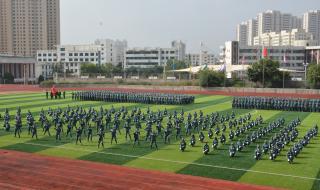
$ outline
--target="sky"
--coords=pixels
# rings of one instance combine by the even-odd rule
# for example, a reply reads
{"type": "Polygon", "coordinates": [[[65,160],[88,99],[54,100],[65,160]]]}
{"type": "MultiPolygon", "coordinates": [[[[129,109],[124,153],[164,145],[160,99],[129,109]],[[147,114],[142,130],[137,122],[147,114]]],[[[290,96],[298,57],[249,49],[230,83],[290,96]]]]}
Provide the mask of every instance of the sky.
{"type": "Polygon", "coordinates": [[[268,10],[278,10],[285,13],[290,13],[298,16],[309,10],[320,9],[320,0],[60,0],[61,19],[61,44],[74,44],[93,43],[95,39],[100,38],[127,40],[129,47],[169,47],[172,40],[181,40],[187,44],[187,52],[196,53],[200,51],[200,43],[203,42],[205,47],[209,52],[219,54],[219,47],[229,40],[235,40],[236,36],[236,25],[244,21],[254,17],[260,12],[268,10]]]}

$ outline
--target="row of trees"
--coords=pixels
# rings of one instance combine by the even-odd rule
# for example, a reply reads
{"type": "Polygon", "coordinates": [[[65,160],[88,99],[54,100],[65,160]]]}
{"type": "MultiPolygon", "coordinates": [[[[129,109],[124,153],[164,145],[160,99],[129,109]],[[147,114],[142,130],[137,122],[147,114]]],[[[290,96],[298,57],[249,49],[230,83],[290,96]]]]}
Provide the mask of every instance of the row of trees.
{"type": "MultiPolygon", "coordinates": [[[[279,61],[274,61],[270,59],[261,59],[260,61],[252,65],[248,68],[247,75],[247,79],[252,82],[256,83],[257,87],[258,86],[277,88],[282,87],[284,81],[291,81],[290,73],[288,72],[279,70],[280,66],[279,61]]],[[[206,69],[199,72],[200,85],[203,87],[217,87],[225,85],[226,81],[225,74],[221,72],[217,72],[210,70],[206,69]]],[[[320,66],[315,63],[313,63],[307,66],[307,82],[310,88],[320,88],[320,66]]],[[[228,79],[227,82],[228,84],[228,79]]]]}
{"type": "MultiPolygon", "coordinates": [[[[85,64],[81,65],[81,73],[84,74],[100,74],[109,76],[119,74],[127,74],[145,76],[149,76],[153,74],[159,74],[163,73],[164,69],[164,67],[160,66],[155,66],[151,68],[145,68],[133,67],[125,69],[120,64],[116,66],[112,65],[113,64],[98,65],[90,63],[85,64]]],[[[166,65],[165,70],[168,71],[182,69],[187,68],[187,64],[183,61],[173,60],[169,60],[166,65]]]]}

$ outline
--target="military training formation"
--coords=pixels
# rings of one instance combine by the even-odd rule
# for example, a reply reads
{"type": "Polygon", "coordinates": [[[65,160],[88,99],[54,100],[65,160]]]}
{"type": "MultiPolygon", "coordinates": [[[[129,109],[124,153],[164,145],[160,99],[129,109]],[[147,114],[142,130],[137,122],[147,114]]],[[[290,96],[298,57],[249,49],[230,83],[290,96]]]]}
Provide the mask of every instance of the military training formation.
{"type": "MultiPolygon", "coordinates": [[[[270,160],[275,160],[287,144],[294,143],[288,152],[287,154],[288,162],[292,163],[294,159],[299,153],[318,133],[318,126],[314,125],[300,142],[293,143],[297,138],[299,131],[300,120],[298,117],[285,126],[285,118],[279,118],[264,126],[264,118],[260,115],[254,119],[250,113],[243,115],[236,115],[235,110],[228,113],[213,112],[205,115],[201,110],[193,112],[185,113],[183,109],[167,111],[167,109],[154,111],[149,108],[144,112],[139,107],[129,108],[123,106],[119,109],[115,109],[113,106],[109,109],[99,108],[101,109],[95,109],[91,107],[87,109],[80,106],[74,107],[63,108],[43,110],[37,116],[29,111],[25,115],[26,123],[22,123],[23,117],[21,113],[21,109],[17,108],[15,115],[11,115],[7,108],[4,114],[0,118],[3,122],[4,131],[10,132],[12,127],[9,123],[14,123],[13,130],[15,137],[20,138],[22,133],[27,133],[32,138],[37,139],[39,128],[44,135],[50,136],[53,131],[57,143],[63,138],[65,138],[78,144],[84,143],[83,139],[92,142],[93,136],[97,136],[98,141],[97,144],[98,148],[104,147],[106,135],[110,136],[110,143],[118,143],[118,135],[125,135],[125,139],[132,144],[133,148],[140,145],[141,140],[149,144],[151,149],[158,149],[158,143],[170,144],[172,137],[176,141],[180,141],[178,149],[182,152],[189,148],[193,148],[200,143],[203,154],[207,155],[211,151],[219,151],[219,147],[230,143],[228,151],[230,157],[236,157],[237,153],[243,151],[250,146],[257,146],[252,157],[257,160],[261,159],[264,154],[268,155],[270,160]]],[[[80,92],[72,93],[73,100],[84,100],[126,102],[142,102],[147,104],[157,102],[167,104],[185,104],[195,101],[193,96],[165,94],[145,93],[126,93],[99,91],[84,91],[80,92]]],[[[234,98],[233,103],[233,107],[250,108],[256,108],[251,102],[263,102],[267,100],[279,101],[284,99],[248,98],[234,98]]],[[[258,108],[264,108],[259,104],[258,108]]],[[[274,108],[269,105],[269,109],[274,108]]]]}
{"type": "Polygon", "coordinates": [[[299,99],[291,98],[269,97],[250,97],[247,96],[243,97],[234,97],[232,103],[232,107],[234,108],[245,109],[257,109],[276,110],[289,111],[310,112],[320,112],[320,99],[299,99]]]}
{"type": "Polygon", "coordinates": [[[118,102],[127,102],[134,103],[155,104],[178,105],[182,105],[194,103],[195,98],[194,96],[179,94],[169,94],[157,93],[153,93],[147,92],[149,93],[128,92],[106,91],[80,91],[76,92],[72,92],[72,99],[76,100],[87,101],[95,101],[118,102]]]}

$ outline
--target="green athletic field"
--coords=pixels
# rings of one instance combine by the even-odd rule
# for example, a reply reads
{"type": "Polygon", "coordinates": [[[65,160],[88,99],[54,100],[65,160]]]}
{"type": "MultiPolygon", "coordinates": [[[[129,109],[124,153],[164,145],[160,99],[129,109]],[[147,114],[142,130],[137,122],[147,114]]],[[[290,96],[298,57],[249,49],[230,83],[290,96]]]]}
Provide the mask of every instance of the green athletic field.
{"type": "MultiPolygon", "coordinates": [[[[276,161],[270,161],[266,155],[259,162],[253,159],[254,151],[257,145],[253,144],[248,148],[245,148],[242,153],[237,153],[236,158],[229,158],[228,153],[229,142],[223,146],[219,145],[219,150],[211,151],[209,155],[202,155],[202,145],[198,140],[195,148],[188,146],[185,152],[179,152],[179,141],[175,141],[174,134],[171,138],[171,144],[167,145],[163,143],[162,139],[158,137],[158,142],[159,150],[151,150],[148,143],[144,142],[143,133],[140,138],[142,142],[140,146],[133,148],[131,142],[126,142],[124,138],[124,129],[120,136],[118,133],[118,144],[110,145],[110,133],[106,134],[105,144],[105,148],[97,149],[97,137],[94,137],[94,141],[90,143],[83,137],[83,145],[76,145],[74,139],[68,139],[62,136],[62,142],[56,142],[54,137],[55,131],[51,128],[51,137],[42,135],[42,129],[38,129],[38,140],[32,140],[25,130],[20,139],[13,137],[14,122],[13,119],[16,112],[16,108],[20,106],[23,114],[30,110],[38,122],[38,114],[43,107],[46,111],[49,107],[54,108],[72,106],[81,106],[85,108],[92,106],[98,109],[102,106],[106,108],[113,106],[116,108],[123,106],[129,107],[129,111],[136,106],[142,108],[144,112],[148,106],[155,111],[159,109],[163,110],[166,107],[168,111],[181,110],[182,106],[147,105],[142,104],[128,103],[82,102],[72,101],[69,95],[67,99],[57,100],[45,100],[45,94],[33,93],[31,94],[22,94],[0,95],[0,112],[3,116],[5,108],[9,108],[11,116],[11,132],[8,133],[3,130],[3,119],[0,120],[0,148],[2,149],[23,151],[37,154],[48,155],[116,164],[133,167],[185,174],[195,175],[241,182],[255,184],[294,189],[308,190],[309,189],[320,189],[320,138],[317,137],[311,140],[311,144],[304,148],[292,165],[287,163],[286,155],[289,145],[281,152],[281,156],[277,157],[276,161]]],[[[273,111],[261,110],[235,110],[236,118],[250,112],[254,118],[261,114],[264,119],[264,125],[281,117],[285,117],[287,123],[299,116],[303,124],[298,127],[299,133],[299,137],[304,136],[308,129],[318,122],[319,126],[320,113],[308,113],[273,111]]],[[[195,104],[183,106],[186,116],[188,112],[193,112],[202,110],[204,114],[214,112],[231,113],[231,97],[221,96],[213,96],[197,95],[195,104]]],[[[25,113],[23,116],[24,127],[25,129],[25,113]]],[[[265,139],[269,139],[272,135],[268,135],[265,139]]],[[[189,137],[185,141],[189,144],[189,137]]],[[[228,128],[226,135],[228,140],[228,128]]],[[[262,143],[264,139],[257,142],[262,143]]],[[[210,150],[212,141],[210,140],[210,150]]],[[[208,139],[206,131],[206,140],[208,139]]]]}

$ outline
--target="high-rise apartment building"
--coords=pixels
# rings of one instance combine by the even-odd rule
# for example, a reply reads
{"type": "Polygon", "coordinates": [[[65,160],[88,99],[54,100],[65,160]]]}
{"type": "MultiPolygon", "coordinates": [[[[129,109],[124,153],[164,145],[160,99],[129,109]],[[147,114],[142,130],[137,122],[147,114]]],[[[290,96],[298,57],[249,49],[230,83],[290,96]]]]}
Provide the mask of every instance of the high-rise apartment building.
{"type": "Polygon", "coordinates": [[[307,32],[312,33],[314,37],[318,42],[320,45],[320,10],[315,10],[317,11],[312,11],[306,12],[303,16],[303,29],[307,32]]]}
{"type": "Polygon", "coordinates": [[[302,28],[302,18],[286,13],[282,13],[279,11],[271,10],[269,10],[258,14],[256,18],[248,20],[249,21],[244,22],[237,26],[237,42],[238,40],[240,45],[246,45],[250,46],[254,44],[254,37],[263,35],[265,33],[275,32],[278,33],[282,31],[290,31],[293,29],[298,29],[302,28]]]}
{"type": "Polygon", "coordinates": [[[39,50],[54,49],[55,46],[60,44],[60,10],[59,0],[0,0],[0,53],[26,56],[35,56],[38,49],[39,50]]]}
{"type": "Polygon", "coordinates": [[[248,30],[247,23],[244,22],[238,25],[237,26],[237,40],[239,43],[239,44],[243,45],[247,45],[248,41],[248,30]]]}
{"type": "Polygon", "coordinates": [[[261,13],[258,14],[258,35],[269,32],[280,32],[281,30],[281,15],[280,11],[268,10],[268,11],[261,13]]]}

